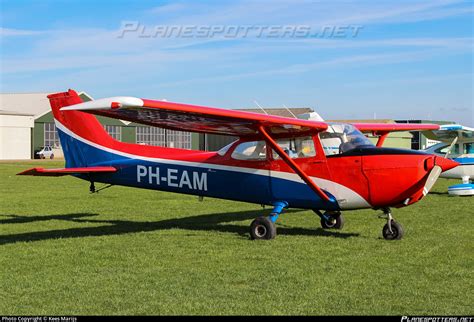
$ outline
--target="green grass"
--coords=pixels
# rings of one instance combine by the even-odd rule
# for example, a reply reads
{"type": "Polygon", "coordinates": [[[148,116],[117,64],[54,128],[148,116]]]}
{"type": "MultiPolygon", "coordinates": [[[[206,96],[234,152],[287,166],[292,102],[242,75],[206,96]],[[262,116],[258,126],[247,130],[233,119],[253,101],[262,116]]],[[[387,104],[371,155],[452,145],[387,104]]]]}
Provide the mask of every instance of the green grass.
{"type": "Polygon", "coordinates": [[[277,224],[278,236],[274,241],[250,241],[248,235],[248,225],[262,210],[256,205],[211,199],[198,202],[197,197],[121,187],[113,187],[98,194],[89,194],[87,182],[70,177],[50,178],[15,176],[17,172],[33,166],[61,167],[59,162],[0,163],[0,315],[65,315],[119,314],[132,315],[189,314],[303,314],[326,315],[370,314],[391,315],[474,315],[473,255],[474,197],[450,197],[445,192],[454,181],[440,180],[430,195],[413,206],[394,210],[394,216],[405,228],[405,238],[400,241],[384,241],[380,231],[385,221],[377,218],[377,211],[364,210],[345,213],[346,224],[342,232],[325,231],[320,228],[319,219],[309,211],[290,210],[281,216],[277,224]]]}

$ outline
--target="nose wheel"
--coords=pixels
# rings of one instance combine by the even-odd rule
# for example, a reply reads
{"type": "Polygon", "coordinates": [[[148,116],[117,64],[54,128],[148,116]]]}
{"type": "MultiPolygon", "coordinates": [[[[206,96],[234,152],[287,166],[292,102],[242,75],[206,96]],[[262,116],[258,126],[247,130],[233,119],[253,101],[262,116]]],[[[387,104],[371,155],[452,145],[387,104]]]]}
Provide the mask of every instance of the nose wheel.
{"type": "Polygon", "coordinates": [[[389,228],[388,223],[384,225],[382,232],[384,239],[389,240],[398,240],[402,238],[404,233],[403,228],[399,223],[393,220],[392,220],[389,228]]]}
{"type": "Polygon", "coordinates": [[[385,240],[399,240],[403,238],[404,232],[402,225],[394,220],[391,213],[390,209],[386,208],[388,209],[384,209],[384,214],[385,214],[387,218],[387,222],[384,226],[382,230],[382,234],[385,240]]]}

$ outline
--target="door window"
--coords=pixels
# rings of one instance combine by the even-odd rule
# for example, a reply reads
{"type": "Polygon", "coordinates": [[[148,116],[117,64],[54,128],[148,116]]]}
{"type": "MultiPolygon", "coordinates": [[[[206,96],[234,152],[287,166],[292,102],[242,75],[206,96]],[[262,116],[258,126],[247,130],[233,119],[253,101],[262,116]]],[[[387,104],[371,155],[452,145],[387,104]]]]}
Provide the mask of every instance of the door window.
{"type": "MultiPolygon", "coordinates": [[[[308,137],[304,137],[287,139],[283,139],[277,140],[277,144],[281,147],[290,158],[303,158],[312,157],[316,156],[316,152],[313,140],[309,135],[308,137]]],[[[281,157],[273,150],[273,159],[277,160],[281,157]]]]}

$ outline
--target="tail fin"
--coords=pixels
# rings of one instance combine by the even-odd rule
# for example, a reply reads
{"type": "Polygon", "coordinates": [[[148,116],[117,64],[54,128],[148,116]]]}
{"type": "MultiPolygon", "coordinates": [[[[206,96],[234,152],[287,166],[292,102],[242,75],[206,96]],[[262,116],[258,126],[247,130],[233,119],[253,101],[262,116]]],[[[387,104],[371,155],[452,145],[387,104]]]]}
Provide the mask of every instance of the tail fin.
{"type": "Polygon", "coordinates": [[[92,153],[90,145],[83,143],[88,141],[94,144],[107,145],[110,141],[114,141],[107,133],[101,123],[93,115],[78,111],[61,111],[62,107],[83,103],[80,97],[75,91],[70,89],[68,92],[59,93],[48,95],[65,158],[67,168],[85,167],[94,165],[108,160],[107,154],[102,154],[92,153]]]}

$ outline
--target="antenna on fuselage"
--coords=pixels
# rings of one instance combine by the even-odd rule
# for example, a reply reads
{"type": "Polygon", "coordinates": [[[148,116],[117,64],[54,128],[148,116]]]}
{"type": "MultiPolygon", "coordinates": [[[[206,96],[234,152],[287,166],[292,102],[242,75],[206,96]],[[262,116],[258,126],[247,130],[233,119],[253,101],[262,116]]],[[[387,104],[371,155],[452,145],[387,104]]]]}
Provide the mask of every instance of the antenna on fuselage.
{"type": "Polygon", "coordinates": [[[269,113],[268,113],[260,106],[256,100],[254,100],[254,103],[267,115],[269,115],[269,113]]]}

